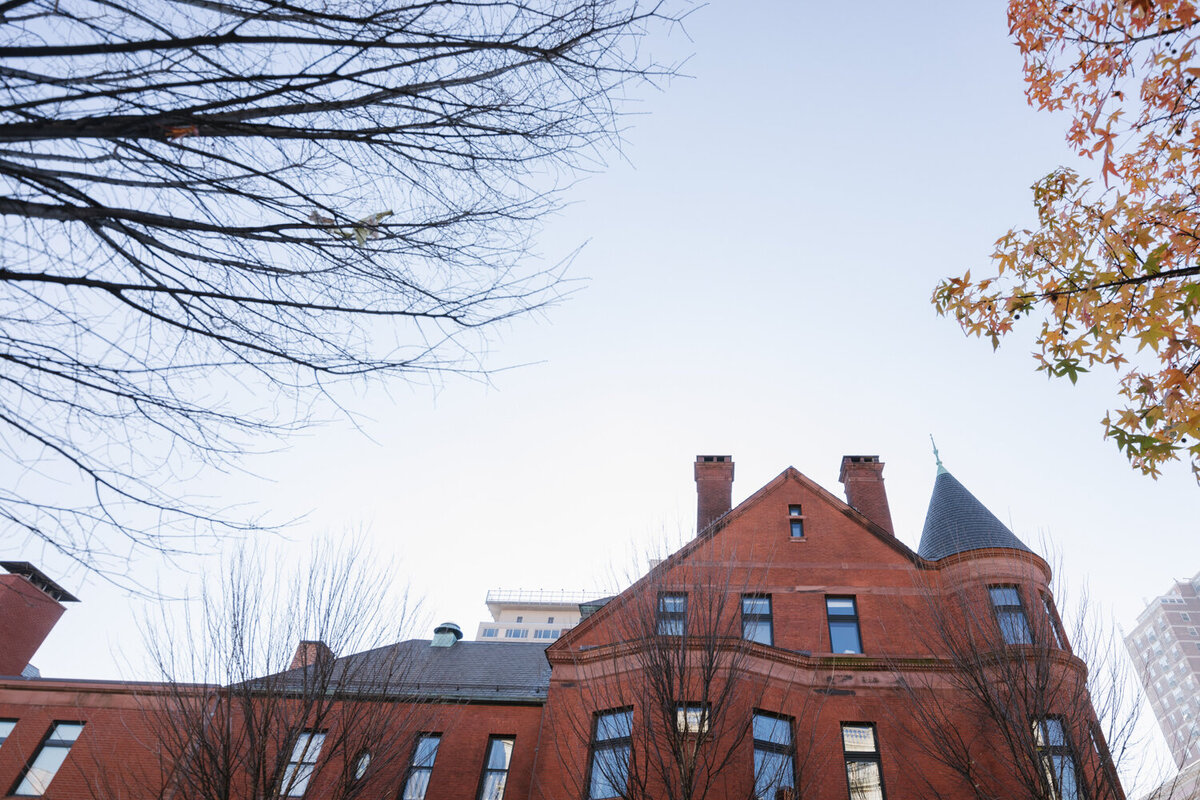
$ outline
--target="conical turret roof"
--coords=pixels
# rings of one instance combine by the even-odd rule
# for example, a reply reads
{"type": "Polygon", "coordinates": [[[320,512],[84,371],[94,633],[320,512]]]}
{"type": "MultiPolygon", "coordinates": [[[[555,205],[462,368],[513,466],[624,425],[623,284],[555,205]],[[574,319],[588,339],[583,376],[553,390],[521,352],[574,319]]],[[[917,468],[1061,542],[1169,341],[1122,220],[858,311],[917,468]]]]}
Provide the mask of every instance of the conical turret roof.
{"type": "Polygon", "coordinates": [[[935,561],[954,554],[983,548],[1005,548],[1033,552],[952,475],[940,466],[930,502],[917,554],[924,558],[935,561]]]}

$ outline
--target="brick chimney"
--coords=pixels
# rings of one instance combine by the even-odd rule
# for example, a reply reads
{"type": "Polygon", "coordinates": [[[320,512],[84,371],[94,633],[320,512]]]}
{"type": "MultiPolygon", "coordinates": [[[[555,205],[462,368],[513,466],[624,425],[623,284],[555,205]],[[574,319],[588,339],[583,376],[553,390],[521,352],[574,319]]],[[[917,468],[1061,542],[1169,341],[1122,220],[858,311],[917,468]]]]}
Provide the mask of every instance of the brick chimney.
{"type": "Polygon", "coordinates": [[[698,455],[695,462],[694,473],[697,486],[697,533],[704,530],[716,519],[732,509],[732,486],[734,475],[734,466],[731,455],[698,455]]]}
{"type": "Polygon", "coordinates": [[[79,602],[76,598],[56,584],[29,562],[0,562],[0,566],[9,574],[0,575],[0,675],[20,675],[64,612],[63,602],[79,602]]]}
{"type": "Polygon", "coordinates": [[[884,465],[876,455],[847,455],[842,458],[839,480],[844,484],[848,504],[894,537],[894,531],[882,475],[884,465]]]}
{"type": "Polygon", "coordinates": [[[299,642],[291,663],[288,669],[297,669],[320,663],[324,663],[334,658],[334,653],[324,642],[317,640],[304,640],[299,642]]]}

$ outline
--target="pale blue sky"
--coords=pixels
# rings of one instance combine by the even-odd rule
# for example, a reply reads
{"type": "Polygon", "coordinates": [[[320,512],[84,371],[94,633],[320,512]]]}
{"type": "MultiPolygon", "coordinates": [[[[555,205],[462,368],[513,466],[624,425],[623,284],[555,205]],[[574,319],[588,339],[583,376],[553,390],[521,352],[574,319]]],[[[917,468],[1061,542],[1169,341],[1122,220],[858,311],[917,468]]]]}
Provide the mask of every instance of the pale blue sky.
{"type": "MultiPolygon", "coordinates": [[[[1003,3],[758,2],[715,2],[694,12],[683,36],[646,46],[693,57],[665,92],[640,91],[622,157],[570,190],[571,207],[549,221],[537,247],[550,263],[587,241],[571,269],[580,289],[561,305],[497,332],[489,364],[531,364],[495,374],[489,386],[451,378],[438,388],[394,386],[344,398],[371,439],[339,421],[312,431],[285,453],[253,459],[248,467],[267,480],[213,479],[197,489],[226,501],[247,501],[282,518],[309,514],[291,533],[296,548],[325,530],[366,527],[381,550],[397,554],[430,615],[474,631],[488,588],[586,588],[607,586],[609,571],[648,543],[686,534],[694,525],[693,456],[729,452],[736,461],[735,503],[791,464],[838,495],[837,470],[843,453],[880,454],[899,539],[916,547],[935,472],[927,435],[934,433],[947,467],[1027,543],[1050,539],[1073,582],[1085,581],[1127,626],[1147,599],[1200,569],[1200,492],[1182,465],[1155,482],[1134,473],[1101,432],[1099,421],[1114,394],[1111,374],[1088,375],[1076,387],[1033,373],[1031,329],[1017,332],[996,354],[933,313],[928,298],[938,278],[985,265],[993,240],[1031,217],[1029,184],[1070,157],[1062,141],[1067,119],[1036,113],[1025,104],[1019,54],[1008,40],[1003,3]]],[[[43,568],[80,596],[35,661],[48,676],[116,676],[121,657],[137,660],[138,635],[128,599],[46,556],[43,568]]],[[[186,574],[160,573],[165,586],[183,585],[186,574]]]]}

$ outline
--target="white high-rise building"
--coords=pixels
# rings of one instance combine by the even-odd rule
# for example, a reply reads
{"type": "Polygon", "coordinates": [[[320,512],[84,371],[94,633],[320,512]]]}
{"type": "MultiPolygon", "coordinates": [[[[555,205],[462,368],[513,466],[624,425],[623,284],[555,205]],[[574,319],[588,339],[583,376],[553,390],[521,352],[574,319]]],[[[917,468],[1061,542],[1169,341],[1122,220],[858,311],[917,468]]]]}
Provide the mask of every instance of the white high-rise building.
{"type": "Polygon", "coordinates": [[[480,623],[476,635],[476,641],[540,641],[548,644],[579,623],[583,614],[580,607],[598,599],[600,593],[592,592],[553,590],[513,590],[493,589],[488,592],[486,602],[493,621],[480,623]]]}
{"type": "Polygon", "coordinates": [[[1132,656],[1156,717],[1179,767],[1200,760],[1200,572],[1189,581],[1175,583],[1171,590],[1157,598],[1139,615],[1136,627],[1125,638],[1125,643],[1132,656]]]}

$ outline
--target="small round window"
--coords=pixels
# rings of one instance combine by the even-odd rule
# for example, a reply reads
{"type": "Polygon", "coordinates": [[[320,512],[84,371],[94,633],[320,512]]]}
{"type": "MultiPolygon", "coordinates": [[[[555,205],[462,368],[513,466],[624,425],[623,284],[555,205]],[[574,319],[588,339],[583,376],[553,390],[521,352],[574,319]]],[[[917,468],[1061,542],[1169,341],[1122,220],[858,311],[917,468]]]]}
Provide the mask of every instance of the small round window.
{"type": "Polygon", "coordinates": [[[355,760],[353,774],[355,780],[361,780],[366,773],[372,757],[368,751],[362,751],[355,760]]]}

